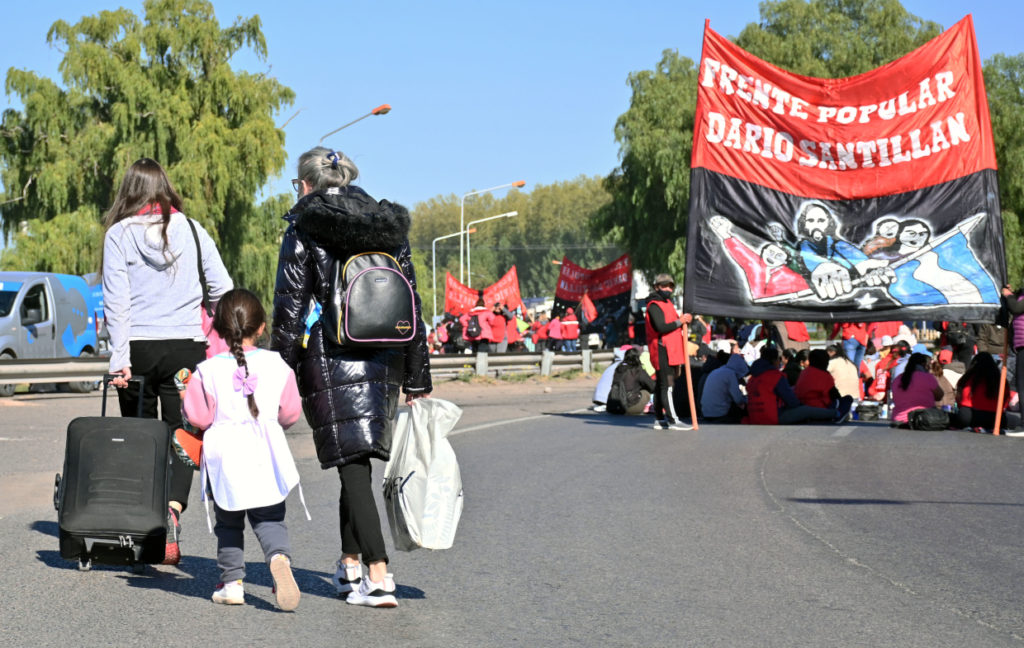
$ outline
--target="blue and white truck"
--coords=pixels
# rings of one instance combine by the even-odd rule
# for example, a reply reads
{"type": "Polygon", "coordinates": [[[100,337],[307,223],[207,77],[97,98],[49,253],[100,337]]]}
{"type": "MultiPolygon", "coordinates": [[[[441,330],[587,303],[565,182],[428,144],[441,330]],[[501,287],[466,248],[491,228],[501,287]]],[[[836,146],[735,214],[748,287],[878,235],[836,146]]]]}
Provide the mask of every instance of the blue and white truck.
{"type": "MultiPolygon", "coordinates": [[[[48,359],[96,355],[106,350],[106,333],[104,323],[102,288],[96,274],[83,276],[36,272],[0,272],[0,362],[10,359],[48,359]]],[[[96,382],[74,382],[67,384],[72,391],[83,393],[95,388],[96,382]]],[[[15,385],[0,385],[0,397],[14,394],[15,385]]]]}

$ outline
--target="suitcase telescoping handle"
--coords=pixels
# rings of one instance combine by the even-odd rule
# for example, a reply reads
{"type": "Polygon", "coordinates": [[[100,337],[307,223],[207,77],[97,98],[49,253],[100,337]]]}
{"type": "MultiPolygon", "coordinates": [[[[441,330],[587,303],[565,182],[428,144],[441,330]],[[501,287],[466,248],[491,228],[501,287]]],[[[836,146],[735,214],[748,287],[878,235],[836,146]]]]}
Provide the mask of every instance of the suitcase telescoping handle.
{"type": "MultiPolygon", "coordinates": [[[[109,384],[112,380],[121,376],[118,374],[108,374],[103,375],[103,394],[101,410],[101,416],[106,416],[107,394],[109,384]]],[[[143,400],[144,376],[133,376],[128,382],[137,382],[139,386],[139,392],[137,418],[143,418],[143,400]]]]}

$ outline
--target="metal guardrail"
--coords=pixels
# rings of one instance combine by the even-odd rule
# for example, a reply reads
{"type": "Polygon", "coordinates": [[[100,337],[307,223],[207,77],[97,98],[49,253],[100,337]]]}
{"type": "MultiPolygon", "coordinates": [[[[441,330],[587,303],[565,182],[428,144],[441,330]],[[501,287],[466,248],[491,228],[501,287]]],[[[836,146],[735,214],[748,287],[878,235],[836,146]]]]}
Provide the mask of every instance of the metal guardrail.
{"type": "MultiPolygon", "coordinates": [[[[547,375],[575,370],[591,373],[610,364],[613,358],[613,350],[584,350],[579,352],[569,353],[558,352],[497,354],[440,354],[431,356],[431,373],[434,378],[451,378],[468,373],[498,377],[504,374],[530,374],[547,375]]],[[[109,359],[103,357],[31,360],[0,360],[0,384],[41,383],[100,380],[109,367],[109,359]]]]}

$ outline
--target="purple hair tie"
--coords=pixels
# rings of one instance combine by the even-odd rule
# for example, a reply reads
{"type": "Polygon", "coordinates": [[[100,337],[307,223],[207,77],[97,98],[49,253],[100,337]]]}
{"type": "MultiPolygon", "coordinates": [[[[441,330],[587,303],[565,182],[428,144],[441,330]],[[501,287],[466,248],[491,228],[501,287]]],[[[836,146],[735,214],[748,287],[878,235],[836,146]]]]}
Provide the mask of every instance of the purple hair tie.
{"type": "Polygon", "coordinates": [[[235,391],[241,391],[244,396],[248,397],[254,393],[258,383],[258,378],[255,374],[246,375],[244,367],[238,367],[233,374],[233,386],[235,391]]]}

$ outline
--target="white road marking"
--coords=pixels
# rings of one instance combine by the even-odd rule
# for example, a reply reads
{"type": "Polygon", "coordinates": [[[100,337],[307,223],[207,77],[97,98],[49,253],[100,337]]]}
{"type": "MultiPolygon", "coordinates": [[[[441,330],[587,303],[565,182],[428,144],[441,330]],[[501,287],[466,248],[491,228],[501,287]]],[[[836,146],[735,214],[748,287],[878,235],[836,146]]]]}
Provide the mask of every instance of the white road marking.
{"type": "Polygon", "coordinates": [[[857,428],[854,426],[846,425],[848,426],[842,426],[831,435],[833,437],[846,437],[857,428]]]}

